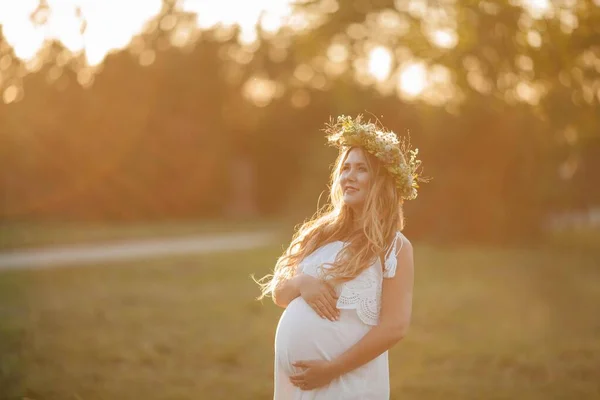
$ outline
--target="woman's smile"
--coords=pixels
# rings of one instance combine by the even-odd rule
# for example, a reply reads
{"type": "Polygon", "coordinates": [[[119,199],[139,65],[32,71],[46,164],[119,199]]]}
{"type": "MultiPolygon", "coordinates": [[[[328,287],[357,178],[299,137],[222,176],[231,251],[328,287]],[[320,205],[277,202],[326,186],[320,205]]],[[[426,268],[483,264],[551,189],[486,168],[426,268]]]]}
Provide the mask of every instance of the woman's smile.
{"type": "Polygon", "coordinates": [[[349,152],[342,166],[340,177],[340,183],[344,197],[344,202],[349,206],[356,209],[360,209],[365,202],[370,182],[371,176],[365,154],[361,148],[352,148],[349,152]]]}

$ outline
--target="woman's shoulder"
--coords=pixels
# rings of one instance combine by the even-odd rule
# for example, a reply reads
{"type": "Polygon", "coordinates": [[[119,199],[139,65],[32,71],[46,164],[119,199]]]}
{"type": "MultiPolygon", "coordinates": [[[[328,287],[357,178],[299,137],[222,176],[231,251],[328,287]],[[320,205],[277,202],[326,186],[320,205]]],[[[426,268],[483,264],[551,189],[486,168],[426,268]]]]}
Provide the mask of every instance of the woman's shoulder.
{"type": "Polygon", "coordinates": [[[408,239],[404,233],[398,230],[396,234],[395,240],[396,242],[396,253],[398,254],[404,248],[408,251],[412,251],[412,244],[409,239],[408,239]]]}
{"type": "Polygon", "coordinates": [[[409,240],[403,232],[399,230],[397,230],[393,238],[388,245],[386,254],[390,255],[392,253],[392,249],[396,254],[405,246],[409,247],[407,248],[412,248],[411,242],[409,240]]]}
{"type": "Polygon", "coordinates": [[[397,232],[394,239],[386,255],[384,267],[384,278],[391,278],[395,276],[397,267],[399,264],[403,264],[407,259],[412,259],[412,245],[406,236],[402,232],[398,231],[397,232]]]}

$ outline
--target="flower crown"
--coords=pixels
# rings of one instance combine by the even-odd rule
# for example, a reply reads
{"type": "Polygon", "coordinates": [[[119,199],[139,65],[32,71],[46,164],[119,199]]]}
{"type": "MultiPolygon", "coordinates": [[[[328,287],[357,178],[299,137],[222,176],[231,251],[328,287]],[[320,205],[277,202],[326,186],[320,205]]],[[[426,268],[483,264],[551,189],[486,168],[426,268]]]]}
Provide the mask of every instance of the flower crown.
{"type": "Polygon", "coordinates": [[[421,161],[417,159],[418,149],[411,150],[409,139],[403,138],[399,140],[394,132],[386,131],[383,127],[369,121],[364,123],[360,114],[354,119],[349,116],[340,115],[335,122],[333,118],[326,126],[324,130],[330,145],[337,147],[341,150],[355,146],[362,148],[379,159],[394,179],[397,188],[402,199],[411,200],[417,197],[418,182],[428,182],[429,178],[420,177],[419,172],[421,161]]]}

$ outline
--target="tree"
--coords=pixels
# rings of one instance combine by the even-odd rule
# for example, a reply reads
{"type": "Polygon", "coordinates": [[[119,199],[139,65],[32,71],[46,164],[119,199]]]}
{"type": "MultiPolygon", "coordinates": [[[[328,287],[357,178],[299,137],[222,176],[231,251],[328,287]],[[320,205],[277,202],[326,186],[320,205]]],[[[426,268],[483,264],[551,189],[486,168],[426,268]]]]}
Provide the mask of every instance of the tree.
{"type": "Polygon", "coordinates": [[[102,64],[89,66],[84,54],[70,52],[60,43],[48,43],[35,61],[21,62],[7,42],[0,39],[1,92],[7,105],[0,106],[0,161],[6,172],[2,185],[5,217],[40,215],[69,215],[74,218],[145,218],[212,215],[224,211],[230,191],[228,164],[237,156],[251,161],[257,174],[258,206],[263,213],[279,213],[290,199],[306,196],[311,208],[325,184],[332,152],[324,151],[320,128],[330,115],[370,111],[400,135],[409,130],[433,181],[422,188],[419,200],[407,206],[412,236],[478,240],[528,239],[538,235],[549,212],[567,207],[584,207],[600,201],[597,193],[584,190],[599,177],[590,160],[596,159],[599,118],[599,8],[590,0],[551,3],[551,8],[530,11],[510,1],[321,1],[300,3],[288,23],[274,30],[264,12],[254,40],[247,41],[247,27],[217,25],[198,30],[194,13],[169,0],[125,50],[110,53],[102,64]]]}

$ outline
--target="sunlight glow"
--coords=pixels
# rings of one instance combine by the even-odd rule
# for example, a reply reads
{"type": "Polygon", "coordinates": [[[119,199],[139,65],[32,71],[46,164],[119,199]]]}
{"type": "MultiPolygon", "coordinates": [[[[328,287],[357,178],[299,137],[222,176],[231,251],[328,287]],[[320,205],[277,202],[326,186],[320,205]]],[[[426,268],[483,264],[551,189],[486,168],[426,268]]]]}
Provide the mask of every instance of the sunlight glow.
{"type": "Polygon", "coordinates": [[[516,94],[516,98],[521,101],[528,103],[532,105],[536,105],[539,103],[543,90],[540,85],[536,85],[526,81],[520,81],[516,86],[515,90],[516,94]]]}
{"type": "Polygon", "coordinates": [[[439,47],[449,49],[455,47],[458,41],[458,37],[455,31],[449,30],[435,30],[431,35],[431,39],[433,43],[439,47]]]}
{"type": "Polygon", "coordinates": [[[11,102],[15,101],[18,95],[18,89],[15,85],[10,85],[4,90],[3,95],[3,101],[7,104],[11,103],[11,102]]]}
{"type": "Polygon", "coordinates": [[[22,0],[18,1],[2,0],[0,4],[0,23],[3,27],[3,33],[8,43],[14,48],[16,56],[25,61],[30,61],[37,55],[47,41],[54,40],[60,41],[67,49],[74,53],[84,50],[90,66],[99,64],[110,51],[126,47],[134,36],[142,31],[146,22],[160,12],[162,5],[162,0],[147,0],[135,3],[110,0],[99,2],[92,0],[47,0],[48,10],[41,9],[36,12],[39,2],[35,0],[22,0]],[[31,21],[30,16],[37,22],[31,21]]]}
{"type": "Polygon", "coordinates": [[[424,101],[430,104],[441,106],[450,102],[451,102],[456,92],[452,77],[452,73],[450,69],[440,64],[435,64],[428,67],[427,74],[426,86],[424,91],[421,95],[424,101]]]}
{"type": "Polygon", "coordinates": [[[209,29],[218,25],[227,26],[237,25],[240,29],[239,40],[244,44],[250,44],[257,40],[257,26],[259,25],[269,33],[274,33],[287,23],[292,14],[291,0],[282,1],[264,0],[257,0],[245,2],[237,0],[181,0],[181,9],[186,12],[192,12],[196,14],[197,23],[200,29],[209,29]]]}
{"type": "MultiPolygon", "coordinates": [[[[159,19],[164,0],[125,1],[119,0],[47,0],[40,6],[40,0],[0,0],[0,21],[6,41],[14,50],[16,57],[23,61],[29,73],[38,70],[44,65],[48,44],[55,39],[67,49],[60,53],[45,75],[48,82],[57,82],[67,69],[72,68],[80,85],[87,87],[92,85],[98,68],[111,52],[129,48],[142,66],[152,65],[157,57],[156,48],[147,48],[140,34],[156,28],[166,32],[172,46],[184,47],[203,30],[214,29],[214,37],[219,41],[237,40],[238,46],[229,46],[221,56],[240,64],[247,64],[253,59],[259,40],[259,32],[273,36],[285,28],[295,31],[304,30],[319,22],[309,14],[294,10],[295,0],[255,0],[251,2],[236,0],[180,0],[176,1],[177,13],[159,19]],[[179,18],[177,12],[189,14],[188,23],[179,18]],[[76,63],[70,63],[71,59],[79,57],[76,63]]],[[[413,59],[410,53],[404,55],[378,43],[386,43],[373,38],[367,40],[369,29],[359,23],[348,27],[348,34],[355,39],[365,40],[366,55],[357,57],[354,48],[344,41],[335,39],[327,49],[321,68],[305,64],[299,65],[294,72],[294,78],[300,83],[322,91],[328,82],[325,76],[336,77],[355,66],[358,84],[373,85],[382,92],[395,92],[400,96],[442,99],[447,97],[431,90],[434,85],[433,74],[429,75],[426,64],[415,61],[404,63],[392,79],[392,68],[398,63],[413,59]]],[[[254,76],[243,85],[243,96],[259,107],[264,107],[280,95],[280,86],[270,79],[254,76]]],[[[385,10],[373,15],[374,29],[385,35],[404,35],[409,29],[409,22],[393,10],[385,10]]],[[[450,49],[456,46],[459,37],[453,27],[445,24],[428,31],[429,38],[437,47],[450,49]]],[[[425,16],[431,11],[426,0],[413,0],[406,2],[396,0],[395,4],[411,14],[425,16]]],[[[21,89],[17,83],[0,92],[1,99],[6,103],[19,101],[22,96],[21,89]]],[[[297,91],[290,97],[293,107],[303,108],[310,102],[310,97],[304,91],[297,91]]],[[[285,60],[287,44],[278,46],[275,38],[270,55],[275,59],[285,60]]],[[[13,61],[11,56],[0,57],[0,70],[7,69],[13,61]]],[[[534,33],[527,36],[528,42],[539,46],[534,33]]],[[[549,0],[541,0],[539,7],[545,8],[549,0]]],[[[331,10],[336,9],[338,2],[330,1],[331,10]]],[[[529,92],[521,87],[520,91],[528,98],[529,92]]],[[[516,0],[536,3],[535,0],[516,0]]]]}
{"type": "Polygon", "coordinates": [[[415,97],[422,93],[427,84],[427,77],[425,63],[417,62],[410,62],[405,64],[401,68],[398,83],[401,92],[408,97],[415,97]]]}
{"type": "Polygon", "coordinates": [[[389,76],[391,71],[392,61],[392,55],[390,51],[387,47],[381,46],[376,46],[369,52],[368,69],[369,73],[377,80],[381,82],[386,80],[389,76]]]}
{"type": "Polygon", "coordinates": [[[542,38],[539,32],[534,30],[530,30],[527,34],[526,38],[528,43],[533,47],[539,48],[541,46],[542,42],[542,38]]]}
{"type": "Polygon", "coordinates": [[[553,7],[550,0],[523,0],[523,7],[528,10],[530,14],[533,18],[540,19],[550,15],[553,10],[553,7]]]}
{"type": "Polygon", "coordinates": [[[346,46],[342,44],[332,44],[327,51],[327,56],[329,60],[335,63],[342,63],[348,60],[349,56],[349,52],[346,46]]]}
{"type": "Polygon", "coordinates": [[[269,79],[256,76],[249,79],[244,85],[242,91],[245,97],[259,107],[264,107],[268,105],[276,95],[277,89],[277,83],[269,79]]]}
{"type": "MultiPolygon", "coordinates": [[[[38,8],[39,0],[0,0],[0,20],[5,38],[18,58],[26,62],[35,58],[49,40],[58,40],[74,55],[84,51],[88,65],[93,66],[100,64],[111,51],[123,49],[129,45],[134,37],[144,31],[148,22],[154,18],[161,12],[163,0],[147,0],[134,2],[117,0],[46,0],[48,8],[38,8]]],[[[217,2],[209,0],[183,0],[178,4],[181,11],[195,13],[198,28],[205,29],[221,26],[240,26],[240,33],[238,39],[241,44],[251,44],[257,40],[257,24],[267,32],[275,33],[287,23],[292,13],[292,0],[279,1],[265,0],[258,0],[251,2],[241,2],[237,0],[221,0],[217,2]]],[[[176,18],[166,19],[160,22],[160,28],[166,30],[175,29],[176,18]]],[[[146,57],[143,61],[147,62],[151,59],[146,57]]]]}
{"type": "Polygon", "coordinates": [[[25,60],[33,58],[42,46],[44,38],[44,34],[40,28],[34,26],[32,21],[30,21],[29,16],[35,9],[38,2],[34,0],[25,0],[17,2],[12,2],[8,0],[0,1],[0,25],[2,25],[4,38],[14,50],[16,56],[25,60]]]}

